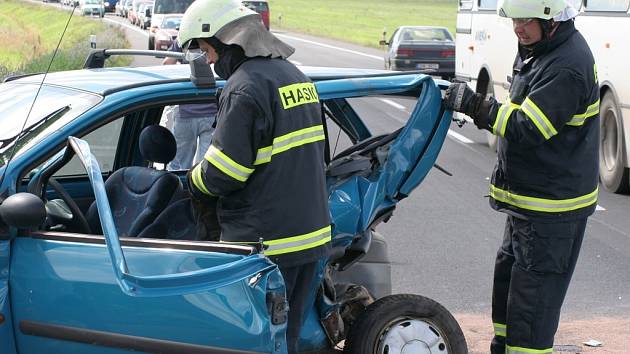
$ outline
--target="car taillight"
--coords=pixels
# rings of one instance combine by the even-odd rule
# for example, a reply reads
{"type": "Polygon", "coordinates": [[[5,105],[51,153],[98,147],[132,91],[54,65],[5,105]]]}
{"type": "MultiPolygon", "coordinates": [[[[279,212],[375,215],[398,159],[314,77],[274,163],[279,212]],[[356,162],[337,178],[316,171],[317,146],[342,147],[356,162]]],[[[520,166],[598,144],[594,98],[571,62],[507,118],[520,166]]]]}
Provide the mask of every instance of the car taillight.
{"type": "Polygon", "coordinates": [[[269,29],[270,24],[269,23],[269,11],[264,11],[260,12],[262,19],[262,20],[266,28],[269,29]]]}
{"type": "Polygon", "coordinates": [[[402,48],[398,48],[396,55],[399,57],[409,57],[413,56],[414,52],[412,49],[402,48]]]}
{"type": "Polygon", "coordinates": [[[447,58],[454,57],[455,55],[455,50],[445,50],[441,51],[441,57],[447,58]]]}

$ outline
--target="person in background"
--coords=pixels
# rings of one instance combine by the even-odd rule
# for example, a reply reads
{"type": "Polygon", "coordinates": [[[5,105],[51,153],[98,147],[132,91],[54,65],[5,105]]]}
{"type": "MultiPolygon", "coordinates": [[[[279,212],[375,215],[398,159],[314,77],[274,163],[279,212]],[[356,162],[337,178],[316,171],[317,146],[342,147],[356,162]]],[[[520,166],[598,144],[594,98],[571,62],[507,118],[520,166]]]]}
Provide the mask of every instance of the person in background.
{"type": "Polygon", "coordinates": [[[193,197],[210,205],[216,200],[222,242],[262,244],[265,256],[278,265],[285,282],[288,303],[287,344],[289,353],[297,353],[300,333],[307,309],[312,308],[316,295],[311,290],[330,252],[331,228],[325,174],[324,148],[326,143],[320,101],[314,84],[297,67],[285,59],[295,52],[293,48],[281,41],[265,28],[260,15],[246,7],[238,0],[196,0],[187,10],[180,25],[178,40],[190,61],[203,57],[226,82],[219,99],[217,125],[212,144],[204,159],[188,173],[189,188],[193,197]]]}
{"type": "MultiPolygon", "coordinates": [[[[175,107],[172,116],[174,116],[172,130],[177,142],[177,152],[175,157],[172,162],[168,165],[168,170],[183,170],[188,169],[201,160],[211,144],[217,110],[217,105],[213,103],[206,104],[183,104],[175,107]]],[[[162,61],[162,65],[186,64],[188,63],[184,60],[168,57],[162,61]]],[[[168,50],[175,52],[183,52],[175,39],[168,50]]]]}
{"type": "Polygon", "coordinates": [[[518,41],[518,51],[513,66],[513,77],[507,101],[502,104],[473,91],[464,83],[454,83],[446,90],[444,102],[446,108],[469,115],[478,127],[499,136],[498,159],[490,185],[490,203],[492,208],[507,214],[503,243],[497,254],[494,275],[492,313],[495,335],[491,344],[491,354],[551,354],[562,305],[578,258],[588,218],[596,209],[598,189],[599,95],[596,65],[588,44],[575,27],[573,19],[579,12],[563,0],[499,0],[497,9],[500,16],[511,18],[518,41]]]}

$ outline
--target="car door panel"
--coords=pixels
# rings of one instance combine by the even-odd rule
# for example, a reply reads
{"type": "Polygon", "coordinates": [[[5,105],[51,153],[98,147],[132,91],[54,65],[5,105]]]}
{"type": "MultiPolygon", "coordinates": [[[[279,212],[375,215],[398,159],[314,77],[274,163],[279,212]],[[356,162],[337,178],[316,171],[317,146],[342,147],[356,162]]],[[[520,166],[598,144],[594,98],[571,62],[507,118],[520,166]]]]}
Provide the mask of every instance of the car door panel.
{"type": "MultiPolygon", "coordinates": [[[[258,352],[271,352],[273,339],[281,331],[280,327],[271,325],[266,303],[267,287],[280,277],[276,267],[257,276],[257,281],[250,283],[251,277],[245,277],[240,281],[205,290],[165,296],[130,296],[122,291],[113,273],[109,255],[105,244],[96,242],[94,237],[84,239],[66,234],[43,233],[16,238],[13,245],[10,283],[14,323],[35,335],[24,333],[24,329],[15,335],[21,354],[38,353],[124,353],[125,349],[114,350],[105,348],[118,346],[131,350],[139,350],[138,342],[159,347],[161,341],[170,341],[184,349],[188,345],[206,347],[222,347],[258,352]],[[101,345],[96,347],[81,342],[81,330],[89,330],[101,333],[97,338],[101,345]],[[57,326],[62,326],[67,330],[50,338],[45,335],[57,326]],[[118,334],[130,338],[116,339],[118,334]]],[[[123,247],[130,271],[141,276],[153,276],[192,272],[226,264],[244,256],[216,252],[132,246],[123,247]]]]}

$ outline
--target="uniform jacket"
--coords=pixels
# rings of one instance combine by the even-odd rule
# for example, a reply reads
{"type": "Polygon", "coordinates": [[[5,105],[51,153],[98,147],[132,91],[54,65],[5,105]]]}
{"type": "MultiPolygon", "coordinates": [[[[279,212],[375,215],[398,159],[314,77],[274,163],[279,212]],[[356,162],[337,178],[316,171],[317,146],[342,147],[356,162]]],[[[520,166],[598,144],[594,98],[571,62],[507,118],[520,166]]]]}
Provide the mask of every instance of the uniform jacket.
{"type": "Polygon", "coordinates": [[[552,38],[529,50],[520,47],[513,69],[513,79],[510,89],[508,101],[502,104],[495,101],[490,110],[490,131],[499,136],[498,161],[491,180],[490,191],[490,203],[493,208],[522,218],[536,220],[562,220],[585,217],[593,213],[597,203],[598,180],[599,100],[599,90],[596,67],[591,51],[581,34],[576,30],[572,21],[561,23],[552,38]]]}
{"type": "Polygon", "coordinates": [[[266,255],[282,266],[293,266],[313,261],[327,254],[331,232],[325,175],[324,150],[325,138],[318,95],[312,82],[292,64],[283,59],[254,58],[245,61],[232,73],[220,96],[217,125],[212,144],[204,159],[192,172],[193,189],[204,194],[219,197],[217,210],[221,231],[221,240],[225,242],[254,243],[264,240],[266,255]]]}

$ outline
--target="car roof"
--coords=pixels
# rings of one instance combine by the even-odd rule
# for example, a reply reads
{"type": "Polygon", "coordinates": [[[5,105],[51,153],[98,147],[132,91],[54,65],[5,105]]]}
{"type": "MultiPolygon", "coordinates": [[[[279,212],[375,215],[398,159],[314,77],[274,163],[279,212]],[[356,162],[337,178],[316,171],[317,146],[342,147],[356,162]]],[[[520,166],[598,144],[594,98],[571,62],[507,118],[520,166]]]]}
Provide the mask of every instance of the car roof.
{"type": "MultiPolygon", "coordinates": [[[[48,73],[45,79],[45,84],[70,88],[104,95],[109,91],[114,91],[129,86],[146,86],[159,83],[185,81],[190,81],[190,69],[188,65],[160,65],[145,67],[114,67],[98,69],[88,69],[48,73]]],[[[396,73],[384,70],[368,69],[300,66],[301,71],[314,81],[356,77],[377,76],[396,73]]],[[[43,78],[43,73],[15,79],[10,81],[17,83],[31,83],[40,84],[43,78]]]]}

